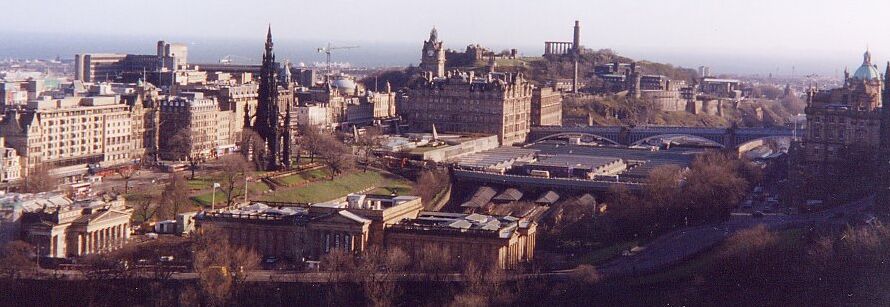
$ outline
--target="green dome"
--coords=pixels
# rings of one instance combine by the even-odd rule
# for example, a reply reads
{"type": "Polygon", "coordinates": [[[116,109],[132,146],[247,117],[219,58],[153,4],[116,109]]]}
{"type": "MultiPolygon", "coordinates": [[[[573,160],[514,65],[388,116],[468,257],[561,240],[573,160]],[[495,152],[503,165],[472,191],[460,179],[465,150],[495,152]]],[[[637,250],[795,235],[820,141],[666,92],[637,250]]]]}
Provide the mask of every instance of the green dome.
{"type": "Polygon", "coordinates": [[[863,56],[863,62],[861,66],[854,72],[853,78],[861,80],[872,80],[881,78],[880,74],[876,66],[871,64],[871,55],[869,50],[866,50],[863,56]]]}
{"type": "Polygon", "coordinates": [[[858,68],[854,73],[853,77],[861,80],[867,80],[880,79],[880,74],[876,66],[864,64],[858,68]]]}

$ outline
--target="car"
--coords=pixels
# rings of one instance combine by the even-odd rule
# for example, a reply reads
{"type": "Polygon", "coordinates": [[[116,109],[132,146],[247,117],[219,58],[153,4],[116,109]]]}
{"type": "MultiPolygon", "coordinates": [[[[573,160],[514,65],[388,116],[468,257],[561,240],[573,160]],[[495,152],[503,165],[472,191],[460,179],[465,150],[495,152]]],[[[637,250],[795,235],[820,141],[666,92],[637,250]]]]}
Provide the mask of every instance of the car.
{"type": "Polygon", "coordinates": [[[263,268],[267,270],[271,270],[276,268],[279,261],[279,258],[275,256],[267,256],[263,258],[262,264],[263,268]]]}
{"type": "Polygon", "coordinates": [[[747,205],[743,205],[741,208],[745,210],[749,210],[753,209],[753,206],[749,204],[745,204],[747,205]]]}
{"type": "Polygon", "coordinates": [[[752,217],[759,218],[764,217],[764,213],[760,211],[756,211],[751,214],[752,217]]]}

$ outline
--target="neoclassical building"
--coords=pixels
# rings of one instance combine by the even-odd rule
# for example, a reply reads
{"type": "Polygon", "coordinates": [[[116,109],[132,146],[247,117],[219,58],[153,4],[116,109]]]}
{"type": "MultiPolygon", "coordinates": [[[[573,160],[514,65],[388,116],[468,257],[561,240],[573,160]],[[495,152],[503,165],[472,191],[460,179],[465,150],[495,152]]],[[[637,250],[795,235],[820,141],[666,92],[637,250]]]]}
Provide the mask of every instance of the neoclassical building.
{"type": "Polygon", "coordinates": [[[370,246],[401,249],[417,260],[423,252],[438,251],[448,253],[455,264],[465,264],[471,262],[481,265],[495,265],[502,268],[514,268],[520,264],[533,260],[536,236],[536,223],[525,219],[508,216],[497,216],[432,212],[422,212],[422,203],[420,197],[361,194],[351,194],[344,198],[319,204],[263,203],[256,202],[240,208],[217,212],[202,212],[195,217],[198,232],[212,228],[221,229],[232,243],[253,249],[262,255],[294,260],[317,259],[333,250],[338,249],[358,254],[370,246]]]}
{"type": "Polygon", "coordinates": [[[92,200],[76,201],[60,196],[56,196],[48,198],[38,198],[20,205],[28,209],[22,213],[21,226],[24,240],[35,246],[39,256],[57,258],[77,257],[104,252],[120,248],[129,238],[131,231],[130,217],[132,216],[132,209],[126,208],[123,197],[105,200],[92,200]]]}
{"type": "Polygon", "coordinates": [[[371,245],[383,246],[384,238],[384,229],[404,219],[416,217],[422,208],[420,197],[378,195],[350,194],[346,198],[318,204],[301,204],[266,202],[253,204],[240,208],[219,212],[202,212],[196,216],[196,226],[199,231],[210,228],[222,229],[228,236],[232,243],[254,249],[259,253],[297,260],[304,259],[315,259],[335,248],[359,253],[371,245]]]}
{"type": "Polygon", "coordinates": [[[415,259],[420,258],[422,253],[433,251],[441,251],[451,256],[452,264],[465,265],[472,262],[484,266],[495,266],[505,269],[511,269],[533,259],[536,239],[536,223],[525,219],[508,216],[492,216],[488,215],[434,212],[421,212],[416,219],[406,219],[397,224],[387,228],[386,243],[387,248],[400,248],[415,259]]]}

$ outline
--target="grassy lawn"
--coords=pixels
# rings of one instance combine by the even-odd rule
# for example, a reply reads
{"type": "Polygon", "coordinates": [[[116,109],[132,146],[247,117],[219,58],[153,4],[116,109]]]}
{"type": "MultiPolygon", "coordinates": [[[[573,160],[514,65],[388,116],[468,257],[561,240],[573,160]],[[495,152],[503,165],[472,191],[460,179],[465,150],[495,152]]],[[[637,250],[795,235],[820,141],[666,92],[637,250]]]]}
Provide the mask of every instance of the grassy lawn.
{"type": "Polygon", "coordinates": [[[329,175],[327,171],[323,168],[319,168],[283,177],[276,179],[286,185],[293,185],[315,180],[327,178],[329,175]]]}
{"type": "MultiPolygon", "coordinates": [[[[248,189],[252,199],[261,194],[261,193],[270,189],[268,185],[262,182],[252,182],[248,184],[248,189]]],[[[198,195],[192,197],[192,200],[198,203],[203,206],[210,206],[213,196],[212,190],[208,192],[198,195]]],[[[217,191],[215,200],[217,205],[224,204],[226,200],[225,201],[225,196],[221,191],[217,191]]],[[[239,189],[240,190],[236,191],[237,199],[242,200],[243,198],[243,190],[239,189]]]]}
{"type": "Polygon", "coordinates": [[[341,197],[350,193],[366,189],[372,187],[379,187],[371,193],[381,192],[389,195],[390,191],[380,188],[391,188],[396,190],[400,194],[406,194],[410,193],[410,183],[402,179],[372,171],[365,172],[357,171],[353,173],[342,175],[332,180],[320,180],[297,188],[280,190],[272,193],[266,194],[258,198],[259,200],[290,202],[303,202],[314,203],[327,201],[341,197]]]}
{"type": "Polygon", "coordinates": [[[620,255],[622,251],[630,249],[638,245],[638,241],[627,241],[625,242],[620,242],[610,245],[598,248],[589,252],[588,253],[576,256],[573,260],[575,265],[586,264],[598,264],[611,259],[620,255]]]}

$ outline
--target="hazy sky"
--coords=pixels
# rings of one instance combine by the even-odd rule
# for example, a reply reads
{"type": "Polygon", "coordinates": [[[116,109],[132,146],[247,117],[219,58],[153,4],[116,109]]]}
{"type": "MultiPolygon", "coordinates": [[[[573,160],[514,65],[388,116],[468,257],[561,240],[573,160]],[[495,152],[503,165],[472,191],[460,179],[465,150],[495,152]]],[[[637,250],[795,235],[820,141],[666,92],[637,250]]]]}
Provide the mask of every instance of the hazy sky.
{"type": "Polygon", "coordinates": [[[367,45],[378,43],[410,43],[419,45],[434,24],[449,48],[462,49],[467,43],[478,43],[497,49],[517,47],[527,54],[541,54],[544,40],[570,40],[573,19],[582,21],[582,44],[593,49],[611,48],[622,54],[687,66],[708,65],[747,72],[786,72],[796,65],[799,73],[810,71],[826,73],[858,65],[866,45],[870,46],[876,62],[885,62],[890,54],[890,1],[766,0],[744,0],[550,1],[454,0],[432,1],[362,0],[295,1],[197,0],[106,1],[98,0],[29,0],[4,3],[0,31],[11,33],[74,34],[86,37],[141,37],[195,39],[228,39],[240,41],[262,39],[267,24],[271,23],[276,39],[296,41],[329,41],[367,45]]]}

